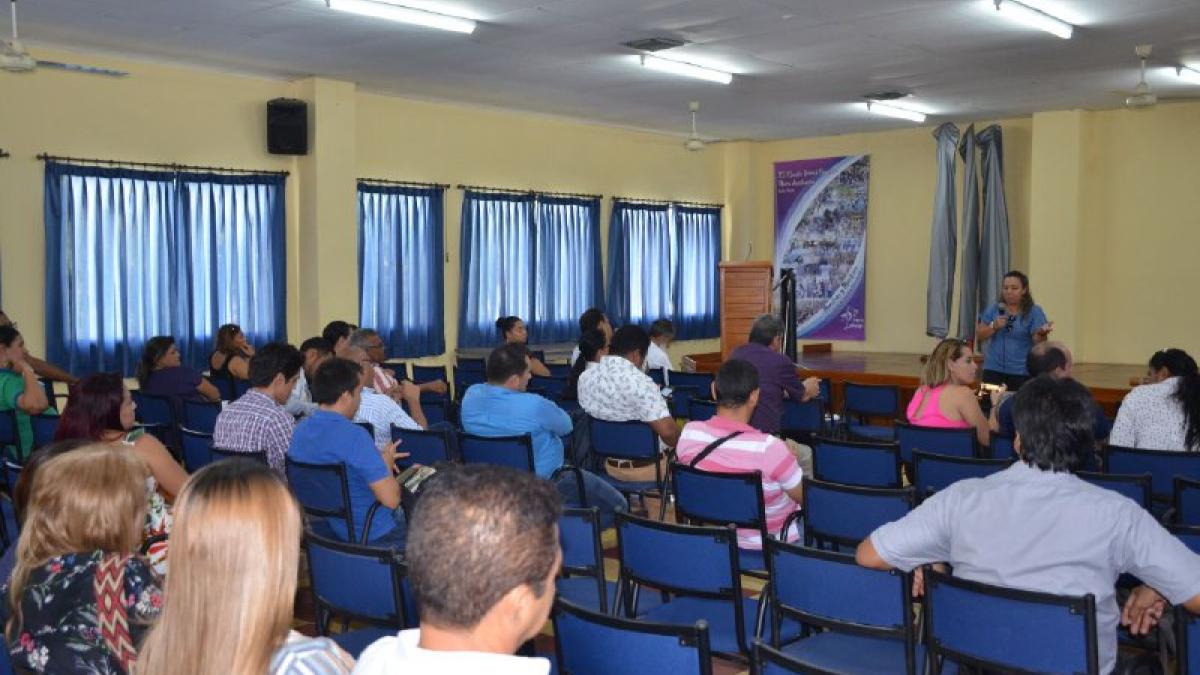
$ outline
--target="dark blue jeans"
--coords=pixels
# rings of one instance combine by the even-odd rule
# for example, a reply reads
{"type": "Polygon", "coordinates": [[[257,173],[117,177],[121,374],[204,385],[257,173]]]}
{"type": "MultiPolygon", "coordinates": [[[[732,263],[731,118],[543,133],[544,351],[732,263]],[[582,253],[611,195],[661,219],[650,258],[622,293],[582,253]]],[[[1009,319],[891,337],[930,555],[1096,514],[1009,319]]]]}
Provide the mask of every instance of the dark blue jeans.
{"type": "Polygon", "coordinates": [[[369,546],[381,548],[392,548],[399,551],[405,550],[408,525],[404,511],[401,506],[389,511],[386,507],[381,505],[375,515],[375,519],[390,517],[395,526],[392,530],[368,543],[369,546]]]}
{"type": "MultiPolygon", "coordinates": [[[[588,507],[598,507],[602,529],[613,526],[616,512],[628,512],[629,506],[624,495],[601,477],[586,470],[581,470],[584,494],[588,507]]],[[[574,472],[564,471],[556,478],[556,488],[568,505],[577,507],[582,505],[574,472]]]]}

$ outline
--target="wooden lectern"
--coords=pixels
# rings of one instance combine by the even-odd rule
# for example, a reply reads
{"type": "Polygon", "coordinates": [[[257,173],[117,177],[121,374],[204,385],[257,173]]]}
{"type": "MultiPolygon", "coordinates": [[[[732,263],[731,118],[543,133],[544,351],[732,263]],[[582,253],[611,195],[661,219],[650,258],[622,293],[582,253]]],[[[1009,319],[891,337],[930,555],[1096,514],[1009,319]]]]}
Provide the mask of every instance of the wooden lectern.
{"type": "Polygon", "coordinates": [[[750,262],[720,262],[721,361],[725,361],[733,350],[748,341],[750,328],[757,317],[771,311],[772,293],[773,263],[769,261],[754,261],[750,262]]]}

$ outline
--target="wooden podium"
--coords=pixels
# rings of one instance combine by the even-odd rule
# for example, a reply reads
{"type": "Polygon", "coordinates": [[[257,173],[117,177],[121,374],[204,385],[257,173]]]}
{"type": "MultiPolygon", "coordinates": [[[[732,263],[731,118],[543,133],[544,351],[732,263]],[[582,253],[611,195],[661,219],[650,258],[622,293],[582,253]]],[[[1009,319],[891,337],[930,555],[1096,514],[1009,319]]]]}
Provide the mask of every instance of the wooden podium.
{"type": "Polygon", "coordinates": [[[772,293],[773,263],[769,261],[738,262],[720,262],[721,361],[725,361],[733,350],[748,341],[750,328],[757,317],[771,311],[772,293]]]}

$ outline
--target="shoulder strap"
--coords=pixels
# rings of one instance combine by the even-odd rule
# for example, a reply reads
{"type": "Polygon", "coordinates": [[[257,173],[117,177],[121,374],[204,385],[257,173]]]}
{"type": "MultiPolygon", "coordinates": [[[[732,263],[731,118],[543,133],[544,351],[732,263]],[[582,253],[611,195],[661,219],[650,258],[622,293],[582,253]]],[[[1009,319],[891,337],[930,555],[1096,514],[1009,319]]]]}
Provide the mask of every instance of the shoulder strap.
{"type": "Polygon", "coordinates": [[[104,555],[95,571],[94,582],[94,592],[97,605],[97,617],[101,634],[106,646],[115,660],[119,663],[125,673],[131,672],[136,661],[137,653],[129,632],[127,612],[123,601],[124,589],[124,567],[130,556],[115,554],[104,555]]]}
{"type": "Polygon", "coordinates": [[[695,468],[695,466],[709,455],[718,447],[726,441],[740,435],[743,431],[736,431],[726,436],[719,438],[708,445],[689,461],[688,466],[691,468],[695,468]]]}

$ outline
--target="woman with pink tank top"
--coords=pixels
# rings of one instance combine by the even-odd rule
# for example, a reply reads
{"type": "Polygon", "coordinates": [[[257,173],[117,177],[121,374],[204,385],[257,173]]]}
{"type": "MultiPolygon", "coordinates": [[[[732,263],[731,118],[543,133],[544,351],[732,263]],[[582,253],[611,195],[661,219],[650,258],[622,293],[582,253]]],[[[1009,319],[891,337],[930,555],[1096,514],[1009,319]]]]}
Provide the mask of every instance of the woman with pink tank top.
{"type": "Polygon", "coordinates": [[[907,408],[906,414],[910,423],[915,425],[938,428],[976,428],[978,442],[985,447],[990,443],[990,432],[988,423],[970,386],[975,381],[978,370],[971,348],[960,339],[944,339],[936,346],[926,363],[921,379],[921,385],[915,393],[907,408]]]}

